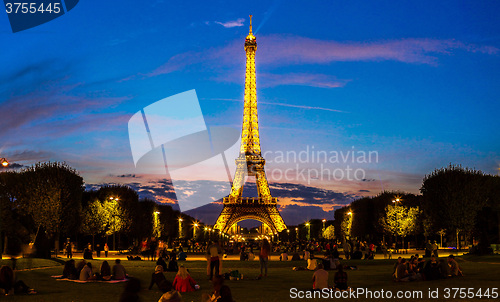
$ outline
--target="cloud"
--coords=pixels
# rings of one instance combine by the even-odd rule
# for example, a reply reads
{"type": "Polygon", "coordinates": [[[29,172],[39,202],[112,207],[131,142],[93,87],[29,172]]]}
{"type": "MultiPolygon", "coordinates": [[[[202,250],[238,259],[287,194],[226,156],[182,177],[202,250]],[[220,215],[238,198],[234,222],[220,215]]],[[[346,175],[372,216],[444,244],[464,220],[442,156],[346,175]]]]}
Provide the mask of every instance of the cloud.
{"type": "Polygon", "coordinates": [[[321,74],[299,73],[276,74],[264,73],[259,75],[259,79],[263,78],[262,83],[262,87],[272,87],[282,85],[296,85],[316,87],[323,88],[336,88],[343,87],[351,80],[340,80],[335,77],[327,75],[321,74]]]}
{"type": "MultiPolygon", "coordinates": [[[[259,87],[265,88],[268,87],[273,87],[283,85],[290,85],[305,86],[323,88],[338,88],[343,87],[352,80],[342,79],[337,79],[337,77],[329,75],[312,73],[291,73],[283,74],[271,73],[259,73],[258,80],[259,87]]],[[[242,72],[229,72],[216,75],[213,79],[222,82],[237,83],[241,83],[241,77],[238,75],[242,72]]]]}
{"type": "Polygon", "coordinates": [[[479,46],[450,39],[446,40],[412,38],[386,41],[366,42],[342,42],[314,39],[296,36],[284,36],[272,35],[262,37],[261,55],[258,60],[267,64],[279,65],[290,64],[326,64],[334,62],[357,61],[397,61],[407,63],[436,65],[438,60],[436,54],[444,54],[449,55],[458,50],[492,55],[498,53],[499,49],[491,46],[479,46]]]}
{"type": "Polygon", "coordinates": [[[5,154],[4,155],[12,164],[9,166],[14,167],[14,162],[30,162],[30,163],[50,160],[55,154],[52,152],[41,151],[29,150],[18,150],[16,151],[12,151],[5,154]]]}
{"type": "Polygon", "coordinates": [[[56,63],[52,61],[45,61],[23,67],[4,76],[0,86],[0,91],[9,91],[0,97],[0,106],[8,109],[8,114],[4,114],[0,120],[0,127],[2,131],[0,135],[3,141],[12,141],[27,138],[59,137],[79,131],[86,132],[102,129],[102,127],[125,122],[123,114],[105,112],[110,108],[114,107],[128,99],[128,97],[112,97],[100,92],[91,92],[80,93],[83,83],[72,83],[70,78],[65,75],[73,73],[64,63],[56,63]]]}
{"type": "MultiPolygon", "coordinates": [[[[317,110],[333,112],[346,113],[348,112],[336,109],[322,107],[312,106],[296,105],[283,103],[264,101],[259,100],[259,104],[263,104],[272,106],[285,107],[296,108],[300,109],[313,110],[317,110]]],[[[235,99],[219,98],[202,98],[205,100],[227,101],[234,102],[238,102],[242,103],[244,101],[242,100],[235,99]]]]}
{"type": "MultiPolygon", "coordinates": [[[[279,199],[278,204],[281,213],[289,224],[297,224],[303,222],[304,215],[310,218],[322,218],[331,216],[333,219],[333,210],[349,203],[360,196],[354,194],[339,192],[332,190],[297,184],[287,183],[269,183],[272,195],[279,199]],[[302,209],[302,216],[297,215],[297,209],[302,209]]],[[[103,185],[108,184],[122,183],[136,190],[141,198],[149,198],[158,202],[170,205],[179,210],[176,197],[176,192],[180,194],[191,194],[199,188],[200,184],[204,184],[208,181],[182,181],[182,188],[176,187],[175,191],[172,182],[168,179],[146,180],[149,178],[138,175],[131,177],[127,175],[117,175],[122,180],[115,182],[108,182],[101,184],[87,185],[87,189],[96,189],[103,185]],[[134,178],[132,182],[127,182],[125,178],[134,178]]],[[[185,212],[208,224],[213,224],[219,215],[222,208],[222,204],[219,200],[215,200],[211,204],[191,210],[185,212]]],[[[255,183],[246,183],[244,189],[243,196],[249,196],[256,195],[257,191],[255,183]]],[[[213,186],[215,191],[224,186],[226,183],[214,181],[209,181],[213,186]]]]}
{"type": "Polygon", "coordinates": [[[215,21],[214,23],[221,25],[226,28],[228,28],[239,27],[244,26],[245,19],[241,18],[237,18],[239,19],[235,20],[224,22],[215,21]]]}
{"type": "MultiPolygon", "coordinates": [[[[369,62],[392,61],[410,64],[421,64],[437,66],[439,62],[439,56],[452,55],[459,51],[492,55],[498,54],[499,49],[492,46],[469,44],[451,39],[440,40],[438,39],[412,38],[366,42],[351,41],[343,42],[315,39],[290,35],[271,35],[257,37],[259,47],[257,64],[273,67],[296,65],[321,64],[330,64],[336,62],[369,62]]],[[[150,72],[140,75],[149,77],[172,73],[180,70],[189,71],[189,66],[198,64],[208,68],[212,74],[216,74],[214,80],[231,81],[240,78],[234,74],[240,75],[245,58],[242,52],[242,40],[238,40],[221,47],[197,52],[193,51],[178,54],[170,58],[167,62],[150,72]]],[[[349,80],[344,80],[328,75],[304,73],[277,74],[269,73],[258,74],[265,80],[259,82],[266,87],[281,85],[302,85],[325,88],[344,87],[349,80]]],[[[127,80],[136,77],[132,76],[123,80],[127,80]]]]}

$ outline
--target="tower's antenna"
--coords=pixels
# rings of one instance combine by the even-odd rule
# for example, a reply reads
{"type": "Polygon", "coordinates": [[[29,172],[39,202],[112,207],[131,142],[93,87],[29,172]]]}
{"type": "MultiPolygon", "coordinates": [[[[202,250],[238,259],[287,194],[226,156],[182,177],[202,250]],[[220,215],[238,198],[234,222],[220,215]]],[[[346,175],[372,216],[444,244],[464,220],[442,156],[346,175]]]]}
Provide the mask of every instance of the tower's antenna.
{"type": "Polygon", "coordinates": [[[249,15],[250,19],[250,22],[249,33],[252,34],[252,15],[249,15]]]}

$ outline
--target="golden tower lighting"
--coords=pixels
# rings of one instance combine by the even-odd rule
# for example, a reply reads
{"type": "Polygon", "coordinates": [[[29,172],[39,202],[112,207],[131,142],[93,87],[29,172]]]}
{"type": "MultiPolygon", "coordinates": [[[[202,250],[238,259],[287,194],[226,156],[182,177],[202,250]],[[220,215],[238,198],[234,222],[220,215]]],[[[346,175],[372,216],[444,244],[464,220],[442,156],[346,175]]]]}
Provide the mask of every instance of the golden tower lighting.
{"type": "Polygon", "coordinates": [[[244,48],[246,55],[245,90],[244,97],[244,107],[240,151],[239,157],[236,160],[236,170],[230,194],[223,201],[224,208],[218,218],[214,228],[222,232],[226,232],[235,224],[242,220],[253,219],[261,222],[269,227],[273,233],[280,232],[287,228],[277,208],[277,198],[272,197],[264,169],[265,161],[261,154],[260,138],[258,120],[256,78],[255,58],[257,47],[256,37],[252,34],[252,15],[250,15],[250,22],[249,33],[245,39],[244,48]],[[251,176],[255,176],[258,194],[258,198],[248,197],[242,197],[244,183],[246,175],[251,176]]]}

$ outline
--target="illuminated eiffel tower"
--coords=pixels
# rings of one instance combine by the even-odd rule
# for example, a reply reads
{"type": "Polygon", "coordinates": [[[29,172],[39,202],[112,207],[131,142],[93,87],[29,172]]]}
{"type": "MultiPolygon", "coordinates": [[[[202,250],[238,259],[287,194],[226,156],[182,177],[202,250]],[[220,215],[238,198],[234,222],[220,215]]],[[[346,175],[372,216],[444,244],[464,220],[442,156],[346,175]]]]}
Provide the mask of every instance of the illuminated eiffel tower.
{"type": "Polygon", "coordinates": [[[239,222],[248,219],[253,219],[261,222],[265,225],[274,233],[280,232],[287,228],[277,208],[277,198],[271,196],[271,194],[264,169],[265,161],[261,154],[258,121],[256,83],[255,60],[255,55],[257,47],[256,38],[252,33],[252,17],[250,14],[250,26],[249,33],[245,40],[246,64],[244,106],[240,153],[239,157],[236,160],[236,172],[234,178],[230,195],[223,199],[223,209],[217,220],[214,228],[226,233],[239,222]],[[244,183],[247,176],[254,176],[256,181],[258,197],[242,197],[244,183]]]}

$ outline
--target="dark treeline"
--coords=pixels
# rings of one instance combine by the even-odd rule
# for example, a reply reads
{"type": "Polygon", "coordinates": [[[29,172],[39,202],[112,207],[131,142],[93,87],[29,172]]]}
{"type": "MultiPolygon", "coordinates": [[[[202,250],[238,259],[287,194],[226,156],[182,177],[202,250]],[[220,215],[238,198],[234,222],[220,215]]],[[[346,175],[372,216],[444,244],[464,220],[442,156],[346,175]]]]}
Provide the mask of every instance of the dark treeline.
{"type": "Polygon", "coordinates": [[[52,249],[60,249],[68,237],[80,250],[88,243],[103,245],[107,242],[112,249],[115,242],[117,249],[127,249],[152,236],[169,242],[181,237],[187,239],[193,233],[183,229],[193,224],[194,219],[173,209],[168,205],[158,204],[152,200],[139,198],[138,193],[129,187],[118,185],[104,186],[96,190],[86,191],[83,179],[76,170],[63,163],[50,162],[37,164],[21,171],[8,171],[0,173],[0,251],[14,255],[22,253],[22,247],[33,241],[38,257],[49,257],[52,249]],[[185,227],[179,228],[179,219],[182,219],[185,227]]]}
{"type": "Polygon", "coordinates": [[[464,168],[460,166],[451,165],[447,167],[435,170],[424,178],[420,190],[422,195],[417,195],[400,192],[384,192],[374,197],[367,197],[356,200],[348,206],[336,210],[334,224],[337,238],[344,239],[351,239],[355,238],[372,242],[379,242],[383,240],[392,244],[396,239],[400,247],[410,241],[413,246],[423,247],[429,238],[439,243],[443,239],[445,245],[459,247],[463,245],[477,244],[479,251],[485,252],[491,243],[500,243],[500,177],[487,175],[479,171],[464,168]]]}

